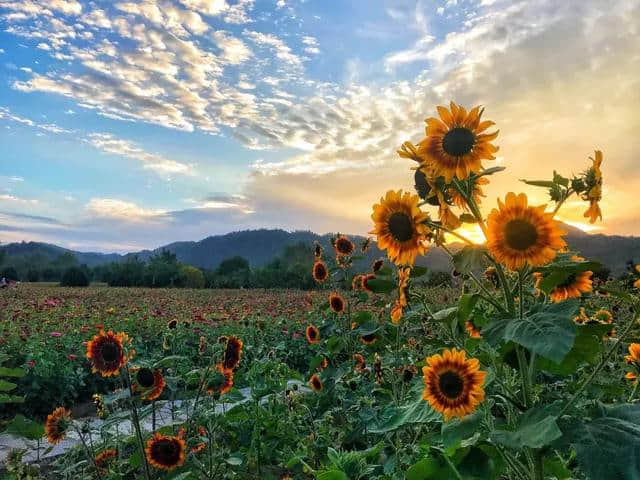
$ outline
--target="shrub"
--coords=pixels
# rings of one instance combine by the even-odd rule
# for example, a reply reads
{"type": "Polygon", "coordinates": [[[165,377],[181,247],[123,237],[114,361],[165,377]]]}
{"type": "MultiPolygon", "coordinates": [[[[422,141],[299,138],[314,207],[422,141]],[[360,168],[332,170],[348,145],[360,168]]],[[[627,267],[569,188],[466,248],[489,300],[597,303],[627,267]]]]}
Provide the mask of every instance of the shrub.
{"type": "Polygon", "coordinates": [[[15,268],[11,266],[7,266],[9,267],[4,268],[0,274],[0,278],[4,277],[8,280],[18,281],[19,277],[17,272],[15,268]]]}
{"type": "Polygon", "coordinates": [[[61,286],[72,287],[85,287],[89,285],[89,280],[87,275],[81,268],[77,267],[69,267],[65,272],[62,277],[61,282],[61,286]]]}

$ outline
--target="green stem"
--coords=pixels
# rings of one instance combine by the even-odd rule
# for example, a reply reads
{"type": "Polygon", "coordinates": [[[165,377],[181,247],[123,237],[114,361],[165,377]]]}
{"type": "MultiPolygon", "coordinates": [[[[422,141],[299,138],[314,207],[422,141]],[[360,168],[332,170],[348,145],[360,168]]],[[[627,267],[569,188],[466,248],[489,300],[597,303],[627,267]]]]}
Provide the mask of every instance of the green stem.
{"type": "Polygon", "coordinates": [[[132,422],[134,425],[144,467],[145,476],[146,480],[151,480],[151,476],[144,448],[144,442],[140,426],[140,423],[137,409],[135,405],[133,389],[132,388],[130,375],[128,366],[127,365],[122,369],[124,374],[129,391],[130,397],[129,398],[132,416],[132,422]]]}
{"type": "Polygon", "coordinates": [[[630,403],[632,401],[636,394],[639,386],[640,384],[640,380],[639,382],[637,378],[635,384],[635,385],[628,399],[628,403],[630,403]]]}
{"type": "Polygon", "coordinates": [[[617,341],[602,358],[600,362],[587,379],[583,383],[565,405],[558,415],[560,417],[567,412],[577,399],[592,382],[604,367],[609,359],[623,342],[631,331],[634,325],[640,316],[636,311],[633,317],[617,341]]]}

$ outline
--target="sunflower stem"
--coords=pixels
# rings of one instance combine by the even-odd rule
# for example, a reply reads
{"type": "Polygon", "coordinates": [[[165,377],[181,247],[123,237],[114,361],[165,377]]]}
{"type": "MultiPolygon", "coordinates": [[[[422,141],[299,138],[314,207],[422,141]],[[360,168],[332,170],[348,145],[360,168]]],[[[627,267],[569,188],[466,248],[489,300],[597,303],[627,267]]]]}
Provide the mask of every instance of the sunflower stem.
{"type": "Polygon", "coordinates": [[[151,480],[151,476],[145,452],[143,438],[137,409],[134,400],[134,396],[129,369],[126,364],[123,369],[123,376],[126,381],[130,396],[129,399],[132,416],[132,422],[134,425],[142,459],[146,480],[151,480]]]}
{"type": "Polygon", "coordinates": [[[639,379],[636,379],[634,387],[629,397],[627,402],[629,403],[632,401],[636,394],[639,386],[640,385],[640,381],[637,380],[639,379]]]}
{"type": "Polygon", "coordinates": [[[584,391],[593,381],[604,367],[609,359],[617,350],[619,346],[623,343],[637,321],[640,317],[640,314],[637,310],[638,305],[634,305],[635,312],[633,317],[615,344],[610,348],[590,375],[582,384],[574,394],[567,402],[557,416],[560,417],[566,413],[584,391]]]}

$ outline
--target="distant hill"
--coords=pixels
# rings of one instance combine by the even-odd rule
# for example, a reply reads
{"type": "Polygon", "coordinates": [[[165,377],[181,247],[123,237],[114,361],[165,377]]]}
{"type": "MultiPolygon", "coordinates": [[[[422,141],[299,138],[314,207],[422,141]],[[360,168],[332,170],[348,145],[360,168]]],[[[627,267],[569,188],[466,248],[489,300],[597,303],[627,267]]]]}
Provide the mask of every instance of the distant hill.
{"type": "MultiPolygon", "coordinates": [[[[315,241],[320,242],[326,250],[330,250],[330,235],[320,235],[307,231],[288,232],[283,230],[274,230],[263,229],[235,232],[223,235],[211,236],[199,241],[176,242],[155,249],[129,253],[124,255],[80,252],[70,250],[50,244],[35,242],[14,243],[3,246],[7,254],[6,264],[10,264],[14,261],[37,257],[50,261],[66,253],[72,253],[79,262],[92,267],[107,263],[123,261],[132,256],[145,260],[165,249],[175,253],[181,262],[208,269],[215,268],[222,260],[238,255],[247,259],[252,267],[262,266],[282,253],[285,246],[300,242],[311,244],[315,241]]],[[[631,258],[640,259],[640,237],[613,236],[598,234],[589,234],[569,226],[565,226],[569,232],[566,238],[571,248],[580,252],[585,257],[599,261],[608,266],[614,274],[622,273],[625,268],[625,262],[631,258]]],[[[447,254],[441,249],[434,246],[424,258],[419,259],[417,263],[433,270],[447,270],[451,268],[447,254]]],[[[368,263],[385,254],[378,250],[374,243],[361,262],[368,263]]],[[[350,236],[357,243],[363,242],[364,237],[350,236]]]]}

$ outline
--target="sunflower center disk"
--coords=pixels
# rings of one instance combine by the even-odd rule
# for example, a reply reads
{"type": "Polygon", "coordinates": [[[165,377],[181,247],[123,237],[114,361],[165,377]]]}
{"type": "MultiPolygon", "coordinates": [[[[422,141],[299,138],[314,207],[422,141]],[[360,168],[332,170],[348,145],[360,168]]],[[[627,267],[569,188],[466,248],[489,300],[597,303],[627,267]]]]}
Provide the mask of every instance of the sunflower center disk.
{"type": "Polygon", "coordinates": [[[538,237],[538,233],[536,227],[527,221],[519,219],[515,219],[508,222],[505,227],[505,238],[508,246],[513,249],[523,251],[536,244],[538,237]]]}
{"type": "Polygon", "coordinates": [[[143,387],[148,388],[154,385],[154,376],[152,371],[148,368],[143,368],[138,371],[136,378],[139,384],[143,387]]]}
{"type": "Polygon", "coordinates": [[[464,386],[463,380],[460,375],[454,372],[450,371],[446,371],[439,376],[439,386],[440,390],[447,398],[454,399],[459,397],[463,390],[464,386]]]}
{"type": "Polygon", "coordinates": [[[105,362],[109,363],[116,362],[120,355],[120,348],[116,345],[112,343],[107,343],[102,346],[101,351],[102,357],[105,362]]]}
{"type": "Polygon", "coordinates": [[[470,153],[475,143],[475,134],[466,128],[460,127],[455,127],[448,132],[444,137],[442,147],[446,153],[452,156],[459,157],[470,153]]]}
{"type": "Polygon", "coordinates": [[[411,220],[407,214],[402,212],[395,212],[389,217],[388,224],[388,228],[391,234],[397,241],[402,242],[410,240],[413,236],[413,226],[411,220]]]}
{"type": "Polygon", "coordinates": [[[179,453],[177,448],[173,441],[167,440],[162,440],[157,447],[157,451],[159,455],[160,463],[167,465],[172,465],[178,461],[179,457],[179,453]]]}

